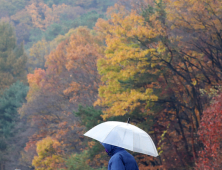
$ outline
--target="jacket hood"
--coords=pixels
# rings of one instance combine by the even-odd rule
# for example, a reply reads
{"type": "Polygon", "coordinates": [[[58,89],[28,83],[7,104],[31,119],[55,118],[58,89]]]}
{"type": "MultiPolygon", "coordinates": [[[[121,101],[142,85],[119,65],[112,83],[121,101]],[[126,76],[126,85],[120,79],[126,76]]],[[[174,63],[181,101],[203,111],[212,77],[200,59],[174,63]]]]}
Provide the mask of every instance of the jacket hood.
{"type": "Polygon", "coordinates": [[[124,149],[119,147],[104,143],[101,143],[104,147],[106,150],[108,155],[111,157],[116,153],[122,150],[124,150],[124,149]]]}

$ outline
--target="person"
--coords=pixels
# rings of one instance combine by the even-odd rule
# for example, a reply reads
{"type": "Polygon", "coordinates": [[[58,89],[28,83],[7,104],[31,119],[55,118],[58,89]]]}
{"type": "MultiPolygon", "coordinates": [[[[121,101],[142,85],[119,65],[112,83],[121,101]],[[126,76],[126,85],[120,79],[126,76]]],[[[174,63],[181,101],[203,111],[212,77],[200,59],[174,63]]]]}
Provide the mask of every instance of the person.
{"type": "Polygon", "coordinates": [[[115,146],[109,144],[101,143],[104,147],[107,153],[111,158],[110,158],[108,166],[108,170],[139,170],[138,167],[138,166],[133,156],[124,149],[119,147],[115,146]]]}

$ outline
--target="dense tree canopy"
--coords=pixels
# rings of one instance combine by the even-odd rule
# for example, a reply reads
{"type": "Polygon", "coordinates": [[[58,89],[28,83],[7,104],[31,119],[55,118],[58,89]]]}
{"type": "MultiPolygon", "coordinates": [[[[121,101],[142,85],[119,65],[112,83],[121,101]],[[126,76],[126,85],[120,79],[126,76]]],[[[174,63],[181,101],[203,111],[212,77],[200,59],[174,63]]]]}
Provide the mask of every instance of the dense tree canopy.
{"type": "Polygon", "coordinates": [[[108,0],[51,0],[8,0],[10,1],[0,0],[0,20],[11,22],[15,26],[16,34],[19,43],[24,41],[26,49],[30,48],[34,42],[35,43],[43,38],[49,41],[53,40],[55,38],[59,35],[67,33],[71,28],[76,28],[79,26],[86,26],[92,28],[99,17],[104,17],[104,13],[108,7],[114,4],[115,0],[108,1],[108,0]]]}
{"type": "Polygon", "coordinates": [[[197,170],[202,169],[219,169],[222,165],[222,149],[220,145],[221,145],[222,139],[222,118],[221,95],[221,91],[220,94],[214,97],[212,102],[209,108],[205,111],[201,120],[200,129],[199,127],[198,133],[200,137],[200,139],[203,144],[203,148],[199,153],[199,158],[197,162],[196,168],[197,170]]]}
{"type": "Polygon", "coordinates": [[[66,153],[79,150],[80,148],[82,138],[80,137],[83,129],[80,125],[77,124],[77,119],[71,113],[74,109],[78,107],[78,104],[91,105],[96,99],[98,86],[100,81],[96,65],[96,59],[102,55],[103,46],[98,46],[102,44],[101,39],[98,35],[91,33],[89,29],[82,27],[73,31],[72,35],[68,38],[60,43],[54,51],[53,51],[47,56],[45,66],[46,70],[40,68],[35,70],[33,74],[28,74],[28,81],[30,88],[27,97],[27,103],[23,105],[19,114],[29,116],[34,125],[38,127],[39,131],[31,137],[26,147],[27,152],[42,138],[47,134],[58,140],[59,142],[63,142],[66,146],[66,153]]]}
{"type": "Polygon", "coordinates": [[[32,162],[32,163],[35,167],[38,170],[51,170],[56,168],[60,168],[64,167],[64,159],[62,159],[62,152],[60,148],[61,144],[56,140],[53,139],[49,137],[47,137],[43,139],[36,144],[37,148],[36,150],[38,155],[39,156],[35,156],[32,162]]]}
{"type": "Polygon", "coordinates": [[[132,118],[132,123],[150,134],[160,155],[156,158],[142,154],[131,152],[136,159],[140,170],[151,169],[155,170],[166,169],[182,170],[187,169],[218,169],[221,165],[221,75],[222,71],[221,54],[222,50],[221,39],[221,8],[222,4],[221,0],[137,0],[122,0],[106,11],[107,7],[113,5],[115,1],[99,0],[14,0],[5,1],[0,0],[0,19],[5,22],[0,22],[0,108],[1,112],[0,127],[0,151],[5,155],[9,137],[13,133],[14,121],[18,106],[20,115],[26,119],[33,131],[26,135],[26,140],[23,145],[24,149],[21,155],[21,162],[25,163],[25,169],[30,170],[30,166],[36,169],[83,169],[93,170],[104,169],[107,165],[109,159],[100,143],[90,139],[83,137],[83,133],[98,124],[105,121],[126,121],[128,117],[132,118]],[[17,80],[26,81],[26,69],[28,72],[27,77],[29,89],[25,100],[27,88],[18,83],[14,84],[17,80]],[[23,46],[16,43],[24,42],[28,58],[24,52],[23,46]]]}
{"type": "Polygon", "coordinates": [[[5,88],[10,86],[11,84],[16,82],[18,80],[24,81],[25,83],[26,77],[26,67],[27,57],[24,51],[22,43],[21,45],[17,45],[16,40],[16,39],[13,27],[9,24],[3,22],[1,23],[0,24],[0,90],[4,90],[5,88]]]}
{"type": "Polygon", "coordinates": [[[17,111],[19,107],[21,107],[24,102],[29,88],[22,83],[18,81],[5,90],[3,94],[1,95],[0,100],[0,162],[1,162],[8,159],[7,156],[8,144],[9,138],[13,136],[15,131],[14,128],[16,124],[16,123],[19,119],[19,115],[17,111]]]}

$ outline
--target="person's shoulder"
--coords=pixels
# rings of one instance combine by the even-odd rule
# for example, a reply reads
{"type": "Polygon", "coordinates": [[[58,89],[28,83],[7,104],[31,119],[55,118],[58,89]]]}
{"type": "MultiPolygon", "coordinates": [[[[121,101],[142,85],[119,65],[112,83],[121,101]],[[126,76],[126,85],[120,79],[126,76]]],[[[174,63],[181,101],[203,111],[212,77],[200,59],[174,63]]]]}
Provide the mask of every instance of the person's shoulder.
{"type": "Polygon", "coordinates": [[[125,151],[121,153],[122,158],[123,156],[124,161],[129,162],[130,161],[134,162],[135,160],[135,159],[129,152],[125,151]]]}
{"type": "Polygon", "coordinates": [[[125,150],[124,150],[120,153],[125,156],[133,157],[130,153],[125,150]]]}
{"type": "Polygon", "coordinates": [[[115,154],[110,158],[109,162],[116,161],[122,159],[122,154],[121,156],[120,152],[119,152],[115,154]]]}

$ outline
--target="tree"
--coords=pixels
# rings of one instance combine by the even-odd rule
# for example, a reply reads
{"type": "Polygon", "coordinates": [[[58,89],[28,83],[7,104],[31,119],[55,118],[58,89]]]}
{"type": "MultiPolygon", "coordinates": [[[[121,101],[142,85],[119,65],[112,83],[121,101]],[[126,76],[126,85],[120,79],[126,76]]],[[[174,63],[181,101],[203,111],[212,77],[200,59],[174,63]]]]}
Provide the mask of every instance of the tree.
{"type": "Polygon", "coordinates": [[[7,138],[8,136],[12,135],[10,131],[13,128],[14,122],[18,115],[17,113],[17,109],[22,106],[22,105],[25,101],[25,97],[26,97],[28,91],[28,87],[26,86],[22,83],[18,81],[10,86],[8,89],[6,89],[0,99],[1,103],[0,108],[1,113],[0,128],[0,136],[3,136],[7,138]]]}
{"type": "Polygon", "coordinates": [[[61,144],[56,140],[50,137],[46,137],[40,141],[38,141],[36,145],[37,145],[36,151],[38,155],[39,156],[35,156],[32,162],[32,165],[35,166],[36,170],[51,170],[60,168],[60,169],[65,167],[64,162],[64,160],[62,156],[61,144]]]}
{"type": "Polygon", "coordinates": [[[103,170],[107,168],[100,168],[94,169],[96,168],[91,168],[87,163],[88,156],[88,152],[86,150],[81,153],[79,154],[74,154],[69,157],[66,162],[66,164],[68,168],[68,170],[103,170]]]}
{"type": "Polygon", "coordinates": [[[213,100],[210,106],[204,112],[203,116],[201,120],[200,128],[198,130],[199,138],[203,145],[203,146],[198,155],[199,157],[197,162],[196,163],[196,168],[197,170],[206,169],[218,170],[221,168],[222,164],[222,151],[221,147],[222,137],[222,107],[221,103],[222,99],[222,95],[220,92],[220,94],[213,98],[213,100]]]}
{"type": "Polygon", "coordinates": [[[47,41],[52,41],[53,39],[59,35],[64,35],[64,31],[62,25],[61,25],[58,23],[54,23],[52,24],[51,24],[45,32],[45,37],[47,41]]]}
{"type": "Polygon", "coordinates": [[[159,98],[153,93],[153,88],[145,87],[141,81],[144,77],[146,75],[154,78],[155,74],[160,77],[159,72],[155,67],[163,65],[162,63],[158,64],[158,55],[162,57],[161,55],[165,50],[161,42],[157,42],[159,41],[158,37],[164,36],[164,30],[160,21],[153,17],[151,22],[156,25],[154,30],[146,21],[144,17],[136,13],[136,10],[129,13],[122,7],[117,7],[118,13],[115,13],[115,10],[111,11],[111,19],[107,21],[100,19],[96,25],[99,31],[105,34],[105,37],[107,45],[105,58],[101,58],[98,63],[98,68],[99,72],[102,76],[103,86],[100,86],[99,91],[100,99],[94,104],[99,104],[102,106],[109,106],[105,112],[104,118],[112,116],[124,115],[138,107],[144,107],[149,105],[149,101],[155,101],[159,98]],[[130,83],[134,83],[131,86],[130,83]]]}
{"type": "Polygon", "coordinates": [[[87,26],[88,28],[92,29],[97,21],[98,18],[104,18],[104,15],[101,14],[96,11],[91,11],[89,12],[88,12],[84,14],[83,14],[79,17],[75,19],[74,20],[72,24],[73,27],[83,26],[87,26]]]}
{"type": "Polygon", "coordinates": [[[19,107],[21,107],[24,102],[25,102],[25,98],[27,94],[29,88],[22,83],[18,81],[10,86],[11,87],[7,88],[1,96],[0,99],[0,161],[5,160],[7,159],[5,155],[5,151],[6,153],[8,149],[8,139],[14,135],[14,127],[16,123],[14,123],[18,120],[19,116],[17,111],[19,107]]]}
{"type": "Polygon", "coordinates": [[[78,119],[70,113],[76,109],[79,104],[86,105],[90,105],[95,101],[97,94],[97,90],[100,83],[96,65],[97,58],[101,56],[103,47],[98,46],[102,43],[99,36],[90,32],[87,28],[79,28],[74,30],[71,37],[61,42],[54,51],[51,52],[46,58],[45,70],[41,69],[36,69],[33,74],[28,74],[28,81],[30,88],[27,97],[27,103],[23,105],[19,114],[28,116],[33,125],[38,128],[38,131],[30,137],[25,149],[28,152],[30,148],[33,148],[38,141],[47,136],[52,137],[62,143],[67,148],[63,149],[68,156],[71,152],[79,151],[82,146],[82,140],[83,127],[77,123],[78,119]]]}
{"type": "Polygon", "coordinates": [[[22,43],[21,45],[17,45],[16,42],[15,34],[12,26],[7,23],[2,22],[4,23],[0,23],[0,88],[2,93],[5,88],[6,88],[17,81],[18,80],[25,82],[26,78],[26,67],[27,57],[24,51],[22,43]]]}
{"type": "Polygon", "coordinates": [[[86,131],[90,130],[92,128],[97,125],[97,124],[102,123],[103,120],[101,116],[102,115],[102,111],[100,110],[98,110],[93,107],[84,107],[81,105],[80,105],[77,112],[74,112],[75,115],[81,118],[81,124],[84,125],[86,131]]]}
{"type": "Polygon", "coordinates": [[[49,50],[48,44],[44,38],[42,41],[38,41],[37,43],[33,44],[34,45],[30,48],[29,61],[28,59],[29,69],[30,73],[31,71],[32,70],[36,70],[34,69],[40,68],[44,69],[45,61],[46,61],[45,57],[50,53],[50,48],[49,50]]]}
{"type": "Polygon", "coordinates": [[[14,14],[18,11],[25,7],[25,2],[26,4],[27,0],[7,0],[9,1],[0,0],[0,10],[2,13],[0,15],[1,18],[3,14],[3,16],[6,15],[10,16],[14,14]]]}
{"type": "Polygon", "coordinates": [[[59,14],[63,12],[65,10],[66,6],[65,4],[59,5],[52,5],[52,7],[51,8],[47,6],[47,5],[42,2],[39,3],[35,2],[34,2],[30,5],[26,6],[26,9],[30,16],[31,16],[33,25],[38,28],[45,30],[48,26],[57,21],[59,21],[59,14]]]}
{"type": "Polygon", "coordinates": [[[32,27],[32,22],[31,17],[26,10],[23,10],[19,11],[14,15],[11,16],[10,19],[13,24],[14,24],[15,28],[16,35],[17,41],[18,43],[27,42],[29,41],[30,31],[32,27]]]}
{"type": "Polygon", "coordinates": [[[195,138],[196,133],[199,126],[204,106],[207,106],[207,102],[201,97],[200,88],[206,88],[216,84],[218,76],[210,77],[212,74],[206,64],[208,60],[203,59],[203,53],[192,48],[187,48],[185,39],[174,35],[181,35],[170,27],[172,23],[168,20],[169,15],[174,15],[173,11],[166,11],[168,4],[163,1],[154,1],[146,6],[139,7],[134,10],[128,11],[121,6],[110,10],[110,19],[107,21],[100,19],[96,25],[96,29],[104,35],[107,46],[105,52],[105,57],[100,59],[98,63],[98,68],[103,83],[99,89],[99,98],[95,104],[105,107],[103,116],[104,120],[110,117],[128,114],[135,115],[136,119],[136,123],[140,125],[148,121],[154,122],[151,127],[146,126],[149,130],[153,130],[155,141],[163,150],[161,159],[157,161],[156,165],[163,164],[164,167],[181,169],[193,165],[197,157],[198,142],[195,138]],[[161,136],[167,130],[163,141],[161,136]],[[175,163],[171,163],[176,159],[180,160],[175,163]],[[168,153],[173,147],[173,152],[168,153]]]}
{"type": "MultiPolygon", "coordinates": [[[[220,43],[221,45],[220,38],[221,40],[220,32],[222,28],[221,19],[221,11],[219,10],[221,5],[221,1],[217,0],[213,1],[206,0],[196,1],[188,1],[186,0],[182,2],[176,1],[174,2],[166,1],[166,3],[171,3],[171,5],[167,7],[167,11],[171,11],[169,15],[168,14],[168,19],[171,25],[171,29],[172,29],[179,35],[183,38],[183,45],[181,48],[185,54],[190,55],[192,50],[198,53],[203,53],[202,58],[205,62],[205,64],[202,62],[198,69],[204,68],[206,70],[205,77],[206,75],[209,83],[214,83],[215,79],[216,82],[220,81],[221,64],[221,50],[220,43]]],[[[196,58],[197,56],[193,53],[193,57],[196,58]]]]}
{"type": "Polygon", "coordinates": [[[58,46],[58,44],[67,39],[75,32],[75,29],[70,29],[69,32],[64,35],[58,35],[56,38],[51,41],[47,41],[44,39],[33,44],[31,48],[29,50],[30,54],[29,52],[28,64],[27,64],[29,72],[32,73],[33,73],[35,69],[40,69],[38,68],[45,69],[45,66],[46,58],[50,53],[52,51],[58,46]]]}
{"type": "Polygon", "coordinates": [[[70,37],[70,42],[66,49],[67,50],[66,61],[66,69],[72,72],[71,77],[72,77],[72,81],[69,85],[64,91],[64,94],[71,95],[70,101],[77,101],[85,106],[86,104],[90,105],[96,100],[98,92],[98,87],[100,83],[100,77],[97,70],[97,59],[103,56],[103,43],[101,38],[99,35],[91,33],[90,30],[84,27],[81,27],[75,30],[77,32],[70,37]]]}

